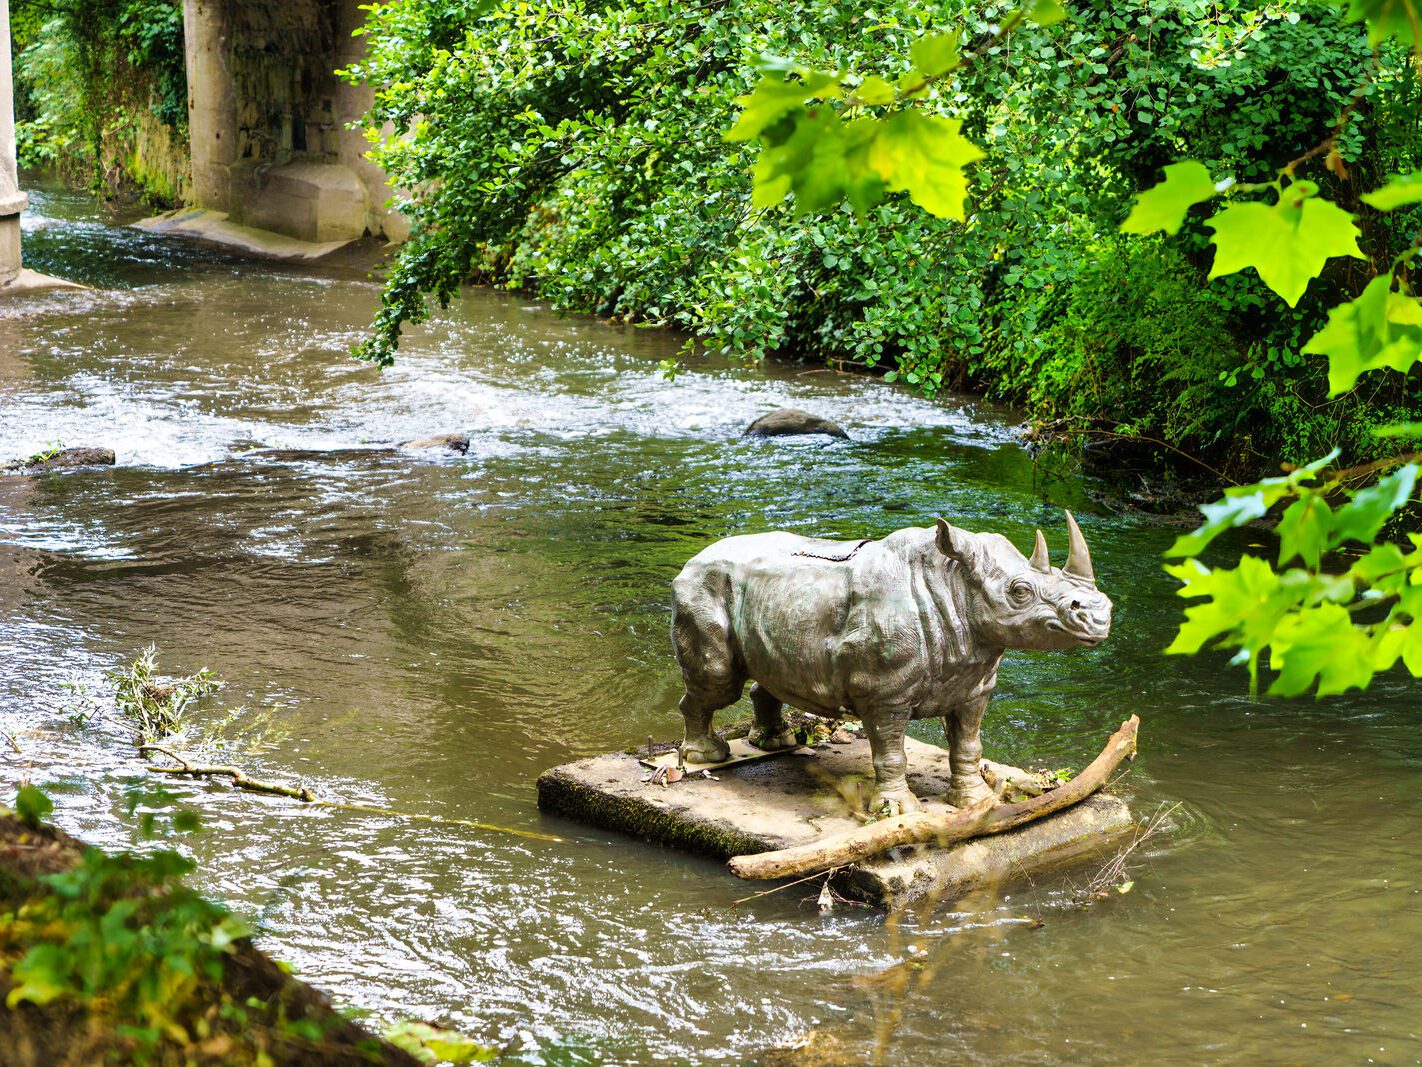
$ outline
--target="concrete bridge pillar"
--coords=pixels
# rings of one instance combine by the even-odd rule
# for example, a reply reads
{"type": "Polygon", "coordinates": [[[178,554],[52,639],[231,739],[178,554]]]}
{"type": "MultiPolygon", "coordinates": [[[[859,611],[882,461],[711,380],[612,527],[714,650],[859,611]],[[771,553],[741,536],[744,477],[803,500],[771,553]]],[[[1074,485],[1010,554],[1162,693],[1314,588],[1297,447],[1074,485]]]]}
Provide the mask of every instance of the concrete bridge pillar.
{"type": "Polygon", "coordinates": [[[402,241],[408,229],[403,220],[384,205],[391,192],[382,173],[362,158],[367,146],[359,132],[346,129],[370,104],[370,92],[347,85],[333,73],[358,58],[364,43],[351,35],[364,19],[358,0],[184,0],[194,207],[227,213],[231,221],[311,242],[346,241],[369,234],[402,241]]]}
{"type": "Polygon", "coordinates": [[[27,197],[19,190],[17,166],[8,0],[0,0],[0,286],[5,286],[19,276],[21,268],[20,214],[28,204],[27,197]]]}

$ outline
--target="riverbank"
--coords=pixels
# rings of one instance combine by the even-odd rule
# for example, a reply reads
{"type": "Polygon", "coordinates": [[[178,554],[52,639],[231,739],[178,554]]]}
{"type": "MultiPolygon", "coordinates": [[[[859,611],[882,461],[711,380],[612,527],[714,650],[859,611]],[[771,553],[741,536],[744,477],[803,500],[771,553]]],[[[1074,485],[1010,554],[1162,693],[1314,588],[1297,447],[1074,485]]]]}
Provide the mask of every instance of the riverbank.
{"type": "Polygon", "coordinates": [[[0,995],[6,999],[4,1060],[12,1067],[55,1067],[132,1059],[155,1064],[255,1064],[415,1066],[420,1061],[341,1015],[325,994],[292,975],[244,935],[224,944],[219,931],[232,918],[223,907],[203,903],[179,883],[160,877],[156,865],[122,854],[109,857],[52,825],[24,822],[17,814],[0,812],[0,995]]]}

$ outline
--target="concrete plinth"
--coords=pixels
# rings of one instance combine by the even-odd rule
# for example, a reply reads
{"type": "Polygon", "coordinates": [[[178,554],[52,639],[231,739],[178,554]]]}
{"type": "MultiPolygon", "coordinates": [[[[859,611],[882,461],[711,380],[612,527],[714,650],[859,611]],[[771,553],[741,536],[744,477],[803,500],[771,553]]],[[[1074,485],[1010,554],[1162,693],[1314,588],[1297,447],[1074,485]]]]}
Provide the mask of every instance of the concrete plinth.
{"type": "Polygon", "coordinates": [[[0,297],[10,297],[57,290],[82,291],[88,287],[73,282],[51,276],[23,267],[17,274],[7,280],[0,280],[0,297]]]}
{"type": "MultiPolygon", "coordinates": [[[[619,753],[590,758],[551,769],[538,778],[539,807],[547,812],[719,859],[801,845],[858,827],[847,799],[871,784],[868,742],[858,738],[849,745],[833,745],[715,770],[716,781],[693,775],[667,787],[642,782],[647,773],[635,756],[619,753]]],[[[841,870],[835,885],[845,895],[894,909],[928,898],[950,900],[978,884],[1020,880],[1068,862],[1102,853],[1134,831],[1135,823],[1123,800],[1100,792],[1079,805],[1015,830],[944,847],[928,846],[902,850],[841,870]]],[[[949,810],[940,798],[949,788],[949,754],[940,748],[907,739],[910,785],[928,810],[949,810]]]]}
{"type": "Polygon", "coordinates": [[[285,260],[314,260],[341,250],[352,243],[347,240],[308,241],[280,233],[236,223],[225,212],[196,209],[180,209],[133,223],[134,227],[164,234],[185,236],[221,245],[254,255],[285,260]]]}

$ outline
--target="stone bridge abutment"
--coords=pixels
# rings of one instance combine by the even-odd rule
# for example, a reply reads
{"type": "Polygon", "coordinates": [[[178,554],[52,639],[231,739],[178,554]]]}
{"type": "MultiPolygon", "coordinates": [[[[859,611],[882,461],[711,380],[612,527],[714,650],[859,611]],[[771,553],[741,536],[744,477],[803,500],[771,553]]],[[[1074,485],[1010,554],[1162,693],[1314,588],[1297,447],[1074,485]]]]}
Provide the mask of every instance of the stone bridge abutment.
{"type": "Polygon", "coordinates": [[[311,242],[349,241],[368,233],[399,242],[408,232],[403,219],[384,205],[391,194],[383,173],[362,157],[368,146],[360,131],[347,128],[369,108],[372,91],[347,84],[333,73],[360,58],[363,40],[352,35],[364,19],[356,0],[184,0],[194,207],[226,212],[232,221],[311,242]]]}

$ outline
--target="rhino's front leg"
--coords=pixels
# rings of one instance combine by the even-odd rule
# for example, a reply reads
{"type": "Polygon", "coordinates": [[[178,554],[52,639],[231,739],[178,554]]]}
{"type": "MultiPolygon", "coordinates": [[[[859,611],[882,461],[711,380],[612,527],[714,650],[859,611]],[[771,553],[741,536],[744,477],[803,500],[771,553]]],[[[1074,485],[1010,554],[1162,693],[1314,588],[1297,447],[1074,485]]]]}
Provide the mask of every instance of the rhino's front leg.
{"type": "Polygon", "coordinates": [[[861,715],[869,741],[877,785],[870,801],[870,812],[876,812],[886,804],[893,815],[921,811],[921,805],[909,788],[906,777],[907,763],[904,747],[905,729],[911,718],[911,709],[903,709],[861,715]]]}
{"type": "Polygon", "coordinates": [[[988,702],[985,698],[965,705],[945,716],[944,726],[950,749],[951,784],[947,799],[948,803],[964,809],[994,793],[983,779],[981,768],[982,745],[980,739],[980,724],[988,702]]]}
{"type": "Polygon", "coordinates": [[[685,760],[694,763],[718,763],[729,759],[730,753],[728,744],[710,730],[714,711],[725,705],[714,706],[688,692],[679,703],[684,719],[685,729],[682,749],[685,760]]]}

